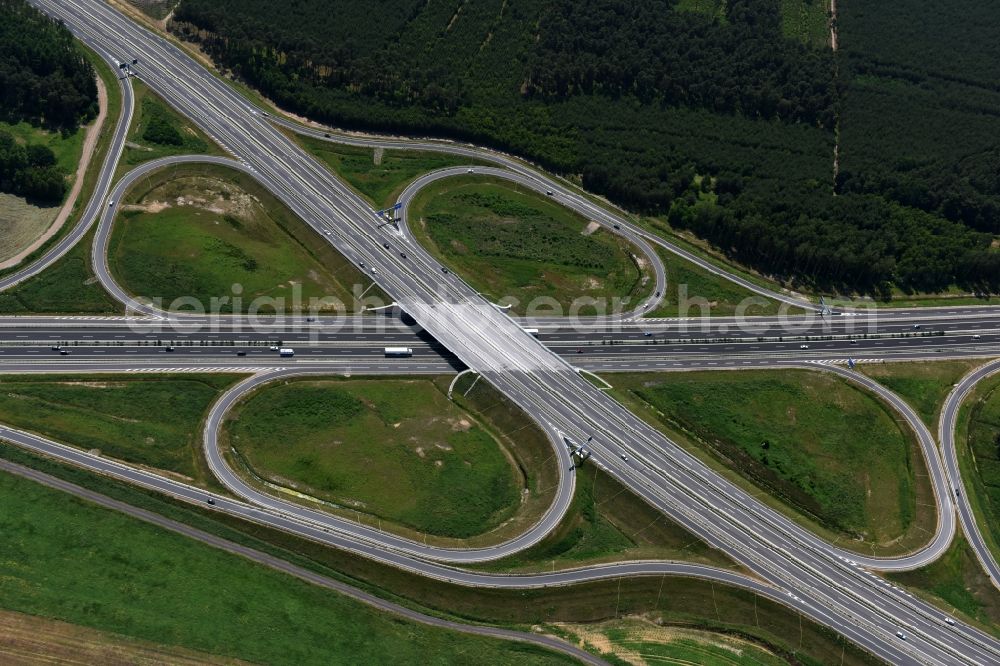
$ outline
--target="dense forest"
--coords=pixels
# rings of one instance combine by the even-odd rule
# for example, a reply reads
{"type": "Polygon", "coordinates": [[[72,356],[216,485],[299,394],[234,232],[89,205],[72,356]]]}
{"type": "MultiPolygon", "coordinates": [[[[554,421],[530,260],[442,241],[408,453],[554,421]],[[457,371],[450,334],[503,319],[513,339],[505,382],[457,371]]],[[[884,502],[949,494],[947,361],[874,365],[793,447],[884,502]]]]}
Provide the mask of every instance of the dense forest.
{"type": "Polygon", "coordinates": [[[45,204],[58,203],[63,199],[67,189],[66,172],[56,164],[56,156],[47,146],[35,144],[19,144],[10,132],[0,130],[0,191],[12,193],[45,204]]]}
{"type": "Polygon", "coordinates": [[[913,0],[874,4],[840,0],[840,52],[803,43],[784,32],[781,9],[796,5],[788,0],[729,0],[710,13],[679,11],[674,0],[359,0],[270,2],[266,0],[181,0],[170,28],[199,43],[222,65],[290,110],[345,127],[458,137],[517,152],[556,171],[581,177],[585,186],[625,206],[700,235],[736,259],[778,278],[828,289],[889,295],[893,289],[930,292],[954,285],[981,292],[1000,290],[1000,253],[991,246],[998,230],[998,126],[997,46],[988,28],[1000,20],[1000,6],[966,0],[947,3],[913,0]],[[839,120],[842,158],[839,179],[833,180],[833,149],[839,120]]]}
{"type": "Polygon", "coordinates": [[[0,0],[0,120],[13,123],[26,121],[34,125],[70,132],[95,117],[98,110],[97,91],[92,67],[74,42],[69,31],[22,0],[0,0]]]}

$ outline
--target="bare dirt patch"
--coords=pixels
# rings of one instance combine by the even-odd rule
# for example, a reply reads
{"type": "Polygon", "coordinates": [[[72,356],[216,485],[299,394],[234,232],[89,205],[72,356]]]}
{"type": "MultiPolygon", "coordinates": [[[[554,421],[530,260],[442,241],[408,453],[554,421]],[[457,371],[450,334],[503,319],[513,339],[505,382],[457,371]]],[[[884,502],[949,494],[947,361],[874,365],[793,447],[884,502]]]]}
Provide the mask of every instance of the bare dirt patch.
{"type": "Polygon", "coordinates": [[[224,664],[235,665],[248,663],[230,658],[223,658],[187,649],[137,640],[129,637],[11,611],[0,611],[0,662],[10,664],[23,664],[72,665],[100,663],[109,666],[132,664],[170,664],[178,666],[192,666],[200,664],[224,664]]]}
{"type": "Polygon", "coordinates": [[[600,228],[600,224],[594,221],[590,221],[581,233],[580,235],[589,236],[596,232],[600,228]]]}

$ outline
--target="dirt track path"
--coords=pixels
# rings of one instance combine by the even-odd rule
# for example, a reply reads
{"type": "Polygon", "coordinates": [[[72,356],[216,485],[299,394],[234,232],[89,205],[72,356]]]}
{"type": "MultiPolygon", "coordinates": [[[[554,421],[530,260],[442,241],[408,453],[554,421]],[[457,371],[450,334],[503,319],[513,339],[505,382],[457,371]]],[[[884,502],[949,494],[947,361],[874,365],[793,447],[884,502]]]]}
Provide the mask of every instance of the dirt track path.
{"type": "Polygon", "coordinates": [[[98,116],[86,131],[81,158],[76,171],[72,188],[65,202],[53,222],[43,234],[18,254],[0,263],[0,269],[6,269],[17,265],[46,242],[59,232],[71,214],[82,189],[85,175],[94,153],[99,136],[106,120],[108,109],[108,97],[106,88],[102,79],[97,75],[96,80],[98,93],[99,109],[98,116]]]}

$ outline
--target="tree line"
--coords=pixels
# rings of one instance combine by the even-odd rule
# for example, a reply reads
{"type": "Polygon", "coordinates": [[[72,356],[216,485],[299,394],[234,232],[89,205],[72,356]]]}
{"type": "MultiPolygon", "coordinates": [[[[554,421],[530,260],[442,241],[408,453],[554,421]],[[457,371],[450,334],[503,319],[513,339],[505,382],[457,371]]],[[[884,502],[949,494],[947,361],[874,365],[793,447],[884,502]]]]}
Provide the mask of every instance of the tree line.
{"type": "Polygon", "coordinates": [[[71,133],[96,116],[98,109],[97,92],[93,69],[64,26],[46,16],[23,0],[0,0],[0,120],[12,123],[26,121],[34,125],[71,133]]]}
{"type": "MultiPolygon", "coordinates": [[[[923,49],[893,25],[922,16],[918,0],[841,7],[842,21],[860,36],[836,54],[805,46],[782,35],[780,0],[729,0],[721,17],[679,11],[674,0],[385,0],[376,9],[361,0],[301,0],[290,5],[259,0],[182,0],[170,29],[184,38],[197,41],[222,65],[289,110],[347,128],[458,138],[521,154],[550,169],[580,179],[586,187],[630,209],[656,217],[661,224],[695,232],[735,259],[791,284],[888,297],[894,289],[934,291],[956,285],[979,291],[999,290],[996,252],[989,245],[997,227],[997,100],[990,89],[989,46],[946,31],[963,66],[940,73],[918,58],[923,49]],[[836,183],[832,175],[835,117],[841,121],[841,174],[836,183]],[[902,81],[909,86],[907,96],[892,96],[902,81]],[[872,89],[873,81],[889,78],[883,89],[872,89]]],[[[1000,6],[976,8],[981,25],[997,25],[1000,6]]],[[[936,31],[924,30],[925,47],[935,45],[936,31]]]]}

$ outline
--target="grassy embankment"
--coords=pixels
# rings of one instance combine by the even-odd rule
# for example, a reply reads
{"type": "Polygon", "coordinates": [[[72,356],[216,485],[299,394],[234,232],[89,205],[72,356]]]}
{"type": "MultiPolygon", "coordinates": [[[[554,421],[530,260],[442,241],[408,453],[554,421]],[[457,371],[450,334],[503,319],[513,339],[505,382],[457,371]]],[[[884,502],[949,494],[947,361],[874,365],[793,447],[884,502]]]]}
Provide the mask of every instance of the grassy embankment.
{"type": "Polygon", "coordinates": [[[191,121],[177,113],[146,85],[139,80],[133,79],[135,105],[132,122],[126,138],[126,144],[116,172],[116,180],[137,165],[151,160],[174,155],[210,155],[227,156],[220,147],[191,121]]]}
{"type": "MultiPolygon", "coordinates": [[[[491,299],[500,302],[514,298],[513,313],[524,314],[534,299],[541,299],[538,314],[573,314],[572,305],[575,299],[582,297],[604,301],[607,313],[612,313],[614,298],[626,299],[626,310],[649,294],[654,284],[652,272],[632,245],[545,197],[504,181],[474,176],[463,176],[434,183],[420,192],[411,204],[410,225],[415,237],[435,256],[491,299]]],[[[578,309],[581,315],[594,314],[596,309],[589,305],[578,309]]]]}
{"type": "Polygon", "coordinates": [[[390,660],[400,663],[539,664],[569,663],[569,659],[534,648],[468,636],[407,622],[285,575],[112,511],[89,505],[24,479],[4,474],[0,476],[0,498],[6,510],[1,520],[5,537],[0,545],[0,571],[6,583],[0,589],[0,604],[10,609],[152,641],[260,663],[279,664],[335,664],[374,663],[390,660]]]}
{"type": "Polygon", "coordinates": [[[9,446],[0,445],[0,457],[29,465],[81,485],[190,524],[223,537],[280,556],[301,565],[413,607],[470,620],[522,626],[556,622],[593,622],[642,614],[664,624],[735,634],[766,645],[787,659],[807,664],[826,664],[833,655],[847,665],[876,663],[873,659],[833,633],[806,620],[779,605],[740,590],[693,580],[666,578],[623,579],[594,584],[529,591],[471,589],[424,579],[371,561],[212,512],[200,506],[191,506],[27,454],[9,446]]]}
{"type": "Polygon", "coordinates": [[[183,476],[198,485],[217,487],[216,482],[207,467],[201,449],[201,423],[209,408],[222,391],[238,379],[236,375],[205,374],[201,375],[109,375],[92,378],[74,375],[0,376],[0,422],[87,450],[98,450],[102,455],[183,476]]]}
{"type": "Polygon", "coordinates": [[[377,208],[384,208],[396,203],[398,196],[407,185],[418,176],[442,168],[481,163],[480,161],[442,153],[402,150],[385,150],[339,144],[285,131],[288,135],[305,149],[325,163],[328,167],[377,208]]]}
{"type": "Polygon", "coordinates": [[[1000,481],[1000,376],[995,375],[980,382],[966,399],[959,413],[956,424],[955,442],[963,483],[981,533],[994,558],[1000,558],[1000,481]]]}
{"type": "Polygon", "coordinates": [[[677,442],[741,485],[808,527],[850,549],[883,555],[906,552],[923,544],[934,528],[934,515],[915,511],[918,505],[931,502],[931,492],[921,454],[914,440],[876,398],[835,377],[804,370],[765,371],[751,370],[730,373],[704,372],[680,373],[666,377],[646,374],[614,376],[615,395],[677,442]]]}
{"type": "MultiPolygon", "coordinates": [[[[92,236],[88,235],[79,242],[77,246],[43,273],[0,294],[0,314],[59,313],[102,313],[119,312],[120,308],[94,279],[90,267],[89,255],[92,236]]],[[[108,93],[108,116],[100,134],[89,166],[85,174],[82,189],[69,218],[59,233],[30,255],[17,267],[0,271],[0,275],[10,274],[38,259],[79,222],[79,218],[94,192],[100,171],[110,149],[115,127],[122,109],[122,99],[115,73],[91,51],[83,48],[85,54],[104,83],[108,93]]],[[[70,171],[77,169],[75,163],[70,171]]]]}
{"type": "Polygon", "coordinates": [[[940,410],[947,395],[958,380],[973,368],[981,364],[982,360],[955,360],[957,361],[908,362],[877,364],[861,364],[857,366],[861,372],[881,383],[907,401],[922,419],[931,431],[935,434],[940,410]]]}
{"type": "MultiPolygon", "coordinates": [[[[232,299],[219,303],[219,312],[246,311],[255,305],[261,313],[277,309],[309,311],[315,298],[317,312],[356,311],[354,297],[372,284],[364,275],[256,181],[242,173],[214,165],[185,165],[165,168],[138,182],[127,196],[112,234],[109,252],[109,265],[125,289],[138,295],[162,298],[165,308],[178,298],[193,297],[210,310],[212,298],[241,297],[238,309],[232,299]]],[[[364,296],[384,302],[384,297],[376,287],[364,296]]]]}

